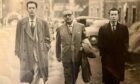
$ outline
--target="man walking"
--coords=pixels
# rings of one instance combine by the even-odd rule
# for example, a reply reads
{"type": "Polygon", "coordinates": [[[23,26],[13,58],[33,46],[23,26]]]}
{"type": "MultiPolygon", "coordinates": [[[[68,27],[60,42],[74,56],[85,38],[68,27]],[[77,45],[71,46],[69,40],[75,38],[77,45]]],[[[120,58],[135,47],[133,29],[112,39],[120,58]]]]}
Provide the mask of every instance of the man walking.
{"type": "Polygon", "coordinates": [[[45,21],[38,18],[37,19],[36,12],[38,5],[35,1],[28,1],[26,5],[27,6],[27,10],[29,15],[28,17],[24,18],[18,22],[17,26],[16,37],[15,50],[15,54],[19,57],[20,61],[20,80],[22,83],[37,84],[38,84],[40,78],[43,78],[45,84],[45,80],[46,82],[48,78],[48,60],[47,53],[50,45],[50,41],[49,30],[47,23],[45,21]]]}
{"type": "Polygon", "coordinates": [[[113,8],[109,10],[110,22],[106,24],[99,29],[98,40],[98,44],[101,57],[102,67],[103,78],[103,82],[106,84],[119,84],[121,83],[119,82],[124,80],[124,73],[125,67],[124,62],[125,64],[125,58],[128,48],[128,43],[129,39],[128,28],[124,25],[119,23],[118,20],[119,16],[119,12],[118,9],[114,8],[113,8]]]}
{"type": "Polygon", "coordinates": [[[73,21],[73,13],[71,10],[67,10],[63,12],[64,20],[65,21],[63,25],[62,25],[57,29],[56,42],[56,56],[58,61],[61,61],[62,58],[62,61],[64,69],[65,84],[75,84],[76,81],[78,76],[79,71],[79,67],[81,63],[81,59],[80,50],[82,49],[80,49],[82,45],[81,46],[82,41],[85,37],[84,30],[85,32],[84,28],[85,29],[83,24],[78,23],[75,21],[73,21]]]}

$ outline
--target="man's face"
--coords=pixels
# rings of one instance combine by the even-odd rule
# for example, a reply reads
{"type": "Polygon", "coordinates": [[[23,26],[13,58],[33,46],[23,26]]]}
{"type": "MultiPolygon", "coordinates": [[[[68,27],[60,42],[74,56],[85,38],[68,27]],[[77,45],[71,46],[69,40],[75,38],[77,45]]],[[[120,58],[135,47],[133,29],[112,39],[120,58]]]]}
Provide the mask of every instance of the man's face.
{"type": "Polygon", "coordinates": [[[69,11],[64,11],[64,19],[66,23],[71,23],[73,20],[73,16],[72,11],[68,10],[69,11]]]}
{"type": "Polygon", "coordinates": [[[29,3],[27,9],[27,10],[29,14],[29,16],[35,16],[36,15],[36,11],[37,9],[35,4],[33,3],[29,3]]]}
{"type": "Polygon", "coordinates": [[[113,22],[117,22],[119,18],[119,16],[118,11],[110,11],[110,15],[109,13],[110,17],[110,21],[113,22]]]}

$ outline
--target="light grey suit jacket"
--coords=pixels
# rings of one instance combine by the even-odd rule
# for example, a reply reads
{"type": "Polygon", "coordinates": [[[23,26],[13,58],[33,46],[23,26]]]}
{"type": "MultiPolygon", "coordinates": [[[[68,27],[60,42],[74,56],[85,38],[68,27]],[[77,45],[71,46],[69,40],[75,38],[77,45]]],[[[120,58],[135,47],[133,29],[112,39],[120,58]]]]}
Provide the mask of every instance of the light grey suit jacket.
{"type": "Polygon", "coordinates": [[[62,61],[65,62],[72,62],[70,61],[76,62],[80,62],[81,58],[81,56],[79,56],[80,48],[82,45],[81,46],[82,41],[85,37],[85,29],[84,25],[76,22],[74,22],[72,32],[70,30],[67,26],[68,25],[64,24],[57,29],[56,42],[56,57],[58,58],[62,57],[62,61]]]}

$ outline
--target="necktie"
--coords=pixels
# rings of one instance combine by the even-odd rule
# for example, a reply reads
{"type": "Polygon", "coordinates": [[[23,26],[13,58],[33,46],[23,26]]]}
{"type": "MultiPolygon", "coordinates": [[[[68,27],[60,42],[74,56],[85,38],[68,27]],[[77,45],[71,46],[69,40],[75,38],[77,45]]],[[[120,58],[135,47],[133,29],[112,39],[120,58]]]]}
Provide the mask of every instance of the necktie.
{"type": "Polygon", "coordinates": [[[113,31],[115,31],[115,26],[113,24],[113,31]]]}
{"type": "Polygon", "coordinates": [[[115,31],[116,29],[116,25],[114,23],[112,26],[112,30],[115,31]]]}
{"type": "Polygon", "coordinates": [[[69,28],[72,33],[72,27],[73,26],[69,25],[69,28]]]}
{"type": "Polygon", "coordinates": [[[32,35],[34,32],[34,28],[33,21],[31,21],[31,29],[32,35]]]}

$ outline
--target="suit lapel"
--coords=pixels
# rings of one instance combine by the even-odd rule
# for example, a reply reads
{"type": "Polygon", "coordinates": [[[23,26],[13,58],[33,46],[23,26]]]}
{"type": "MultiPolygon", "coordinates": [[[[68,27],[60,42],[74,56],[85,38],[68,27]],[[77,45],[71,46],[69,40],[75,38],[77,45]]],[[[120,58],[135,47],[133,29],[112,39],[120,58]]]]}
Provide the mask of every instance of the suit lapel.
{"type": "Polygon", "coordinates": [[[110,22],[108,25],[110,31],[111,29],[112,32],[116,32],[118,31],[120,27],[119,28],[120,25],[117,21],[116,29],[113,31],[112,28],[110,22]]]}
{"type": "Polygon", "coordinates": [[[111,24],[109,23],[107,27],[109,29],[107,29],[109,37],[112,38],[113,37],[114,39],[114,36],[118,36],[120,33],[120,25],[121,24],[117,23],[116,28],[116,30],[112,31],[111,24]]]}
{"type": "Polygon", "coordinates": [[[115,33],[118,37],[121,33],[121,28],[119,23],[117,23],[116,30],[115,29],[115,33]]]}
{"type": "Polygon", "coordinates": [[[65,25],[64,29],[65,27],[67,31],[67,33],[71,36],[72,35],[72,31],[70,30],[66,24],[65,25]]]}
{"type": "Polygon", "coordinates": [[[107,27],[108,29],[107,30],[110,35],[111,36],[115,35],[117,31],[118,27],[117,29],[118,25],[117,23],[116,30],[112,30],[111,24],[109,22],[107,27]]]}
{"type": "Polygon", "coordinates": [[[62,27],[62,33],[65,38],[67,38],[68,42],[71,42],[71,39],[72,35],[66,24],[65,23],[62,27]]]}
{"type": "Polygon", "coordinates": [[[41,39],[41,37],[42,37],[40,33],[44,32],[41,30],[43,29],[39,29],[43,27],[42,25],[43,25],[41,21],[37,18],[36,25],[36,33],[35,37],[39,39],[41,39]]]}
{"type": "Polygon", "coordinates": [[[120,26],[119,22],[118,24],[117,22],[116,30],[119,30],[120,26]]]}
{"type": "Polygon", "coordinates": [[[108,30],[111,32],[113,32],[111,25],[111,23],[108,23],[108,30]]]}
{"type": "Polygon", "coordinates": [[[76,30],[76,25],[77,24],[73,23],[72,34],[72,41],[73,41],[75,36],[76,30]]]}
{"type": "Polygon", "coordinates": [[[36,33],[35,32],[37,31],[38,25],[37,27],[38,23],[36,20],[36,26],[34,30],[34,34],[32,34],[29,22],[29,18],[27,18],[26,21],[26,29],[25,27],[27,35],[33,40],[35,40],[35,35],[36,33]]]}
{"type": "Polygon", "coordinates": [[[26,24],[26,28],[25,29],[28,36],[32,39],[33,39],[33,35],[32,35],[29,22],[29,18],[27,18],[26,21],[25,26],[26,24]]]}
{"type": "MultiPolygon", "coordinates": [[[[66,24],[64,26],[65,29],[64,29],[66,31],[66,34],[68,34],[68,36],[72,42],[74,40],[75,34],[76,33],[76,28],[78,28],[76,27],[76,23],[73,23],[73,28],[72,28],[72,31],[70,30],[66,24]]],[[[64,33],[65,33],[65,32],[64,33]]]]}

